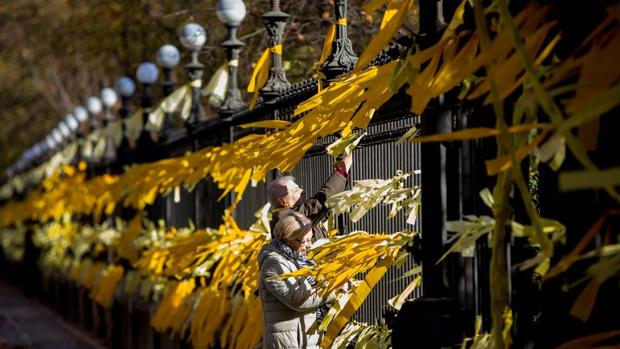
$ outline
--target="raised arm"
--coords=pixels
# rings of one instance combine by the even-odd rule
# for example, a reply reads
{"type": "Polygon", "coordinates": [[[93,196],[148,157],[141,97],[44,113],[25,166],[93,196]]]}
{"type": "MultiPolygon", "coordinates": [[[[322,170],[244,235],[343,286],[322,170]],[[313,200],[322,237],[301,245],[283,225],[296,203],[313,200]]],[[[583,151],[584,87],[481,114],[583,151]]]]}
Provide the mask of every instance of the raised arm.
{"type": "Polygon", "coordinates": [[[329,178],[324,184],[322,188],[312,197],[302,204],[298,210],[300,212],[312,219],[315,219],[318,215],[322,215],[326,209],[325,204],[326,200],[333,195],[337,194],[344,191],[347,181],[346,172],[339,167],[329,178]]]}

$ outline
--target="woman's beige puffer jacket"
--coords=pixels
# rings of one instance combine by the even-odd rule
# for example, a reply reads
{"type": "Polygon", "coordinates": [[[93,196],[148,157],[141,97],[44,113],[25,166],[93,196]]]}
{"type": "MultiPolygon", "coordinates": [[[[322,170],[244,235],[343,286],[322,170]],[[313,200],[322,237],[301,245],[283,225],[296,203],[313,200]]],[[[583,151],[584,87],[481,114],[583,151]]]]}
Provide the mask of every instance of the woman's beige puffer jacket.
{"type": "Polygon", "coordinates": [[[307,334],[308,330],[316,319],[316,310],[320,305],[333,301],[333,297],[321,297],[314,293],[306,278],[290,278],[282,280],[277,275],[295,271],[299,268],[282,252],[271,244],[266,244],[262,249],[259,255],[259,266],[260,270],[259,283],[259,291],[263,307],[264,319],[263,348],[293,349],[302,348],[319,348],[320,337],[317,333],[307,334]]]}

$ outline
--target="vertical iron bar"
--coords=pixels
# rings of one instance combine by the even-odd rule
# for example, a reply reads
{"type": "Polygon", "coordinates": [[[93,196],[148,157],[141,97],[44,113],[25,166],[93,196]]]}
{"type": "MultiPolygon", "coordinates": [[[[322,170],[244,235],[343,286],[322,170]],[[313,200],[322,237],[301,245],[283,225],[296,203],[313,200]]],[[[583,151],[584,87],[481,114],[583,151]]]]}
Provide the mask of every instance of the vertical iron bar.
{"type": "Polygon", "coordinates": [[[224,115],[230,115],[246,107],[246,105],[241,96],[237,81],[237,77],[239,54],[242,48],[245,44],[236,38],[236,34],[237,30],[237,26],[228,25],[229,33],[229,38],[220,45],[227,50],[229,75],[226,97],[220,109],[220,113],[224,115]]]}
{"type": "MultiPolygon", "coordinates": [[[[272,65],[269,71],[269,77],[264,87],[260,88],[260,93],[266,102],[270,102],[281,94],[282,91],[290,87],[290,84],[287,79],[285,71],[282,65],[282,55],[276,52],[272,52],[272,65]]],[[[271,0],[272,10],[262,16],[265,21],[268,37],[268,42],[271,48],[282,45],[284,29],[287,21],[290,16],[280,10],[280,0],[271,0]]]]}

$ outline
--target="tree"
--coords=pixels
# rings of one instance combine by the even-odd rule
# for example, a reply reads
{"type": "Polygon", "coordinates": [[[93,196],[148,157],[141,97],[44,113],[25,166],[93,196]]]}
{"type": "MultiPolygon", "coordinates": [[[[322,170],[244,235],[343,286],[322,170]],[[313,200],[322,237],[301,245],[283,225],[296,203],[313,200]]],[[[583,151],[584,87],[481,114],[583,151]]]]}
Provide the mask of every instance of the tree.
{"type": "MultiPolygon", "coordinates": [[[[0,5],[0,105],[0,169],[5,168],[18,157],[24,149],[43,139],[67,113],[93,95],[97,95],[102,88],[113,84],[116,78],[125,75],[133,77],[137,66],[142,60],[153,60],[156,50],[165,43],[171,43],[180,48],[177,37],[178,29],[187,21],[195,21],[206,27],[209,38],[199,58],[207,65],[205,80],[225,61],[225,51],[218,46],[227,36],[226,29],[215,16],[217,1],[173,0],[117,0],[109,1],[47,0],[4,1],[0,5]]],[[[282,10],[291,15],[284,35],[284,55],[288,79],[293,82],[308,78],[315,73],[325,34],[333,18],[333,0],[305,1],[286,1],[281,4],[282,10]]],[[[246,1],[248,13],[240,28],[239,36],[248,46],[241,52],[239,72],[240,87],[245,87],[257,58],[265,47],[265,33],[262,15],[270,9],[270,1],[266,0],[246,1]]],[[[380,18],[374,18],[361,10],[362,0],[350,1],[348,18],[349,32],[355,51],[359,53],[372,35],[380,18]]],[[[186,81],[182,64],[173,71],[178,82],[186,81]]]]}

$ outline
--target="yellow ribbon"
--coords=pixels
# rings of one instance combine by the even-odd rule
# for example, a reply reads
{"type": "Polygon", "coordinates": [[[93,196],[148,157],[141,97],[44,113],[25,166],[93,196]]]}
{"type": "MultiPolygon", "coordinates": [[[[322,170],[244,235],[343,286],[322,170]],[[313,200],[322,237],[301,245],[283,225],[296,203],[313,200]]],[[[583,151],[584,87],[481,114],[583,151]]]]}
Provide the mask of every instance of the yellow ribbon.
{"type": "Polygon", "coordinates": [[[385,12],[381,22],[380,29],[383,29],[396,14],[400,11],[400,7],[401,5],[399,1],[389,1],[388,6],[385,12]]]}
{"type": "Polygon", "coordinates": [[[323,45],[323,47],[319,63],[319,67],[325,62],[331,52],[333,41],[335,37],[335,33],[336,25],[346,26],[347,24],[346,18],[342,18],[331,24],[326,35],[323,45]]]}
{"type": "Polygon", "coordinates": [[[273,53],[282,55],[282,45],[277,45],[265,49],[256,63],[247,88],[248,93],[253,93],[253,96],[251,100],[249,105],[249,109],[252,110],[256,103],[258,97],[258,93],[260,89],[264,86],[267,81],[269,74],[269,67],[270,69],[269,60],[272,52],[273,53]]]}
{"type": "Polygon", "coordinates": [[[270,52],[282,55],[282,45],[276,45],[274,46],[269,48],[270,52]]]}
{"type": "Polygon", "coordinates": [[[205,89],[203,91],[203,96],[208,96],[209,104],[214,106],[219,107],[224,100],[226,96],[226,92],[228,84],[229,78],[229,67],[233,66],[234,67],[238,67],[238,60],[234,59],[223,65],[218,68],[211,78],[205,89]]]}
{"type": "MultiPolygon", "coordinates": [[[[322,66],[329,56],[331,52],[333,41],[335,37],[336,25],[346,26],[347,22],[346,18],[342,18],[331,24],[326,35],[323,45],[323,47],[318,66],[318,70],[322,66]]],[[[321,91],[322,87],[321,80],[325,77],[320,71],[317,73],[318,77],[318,91],[321,91]]]]}

